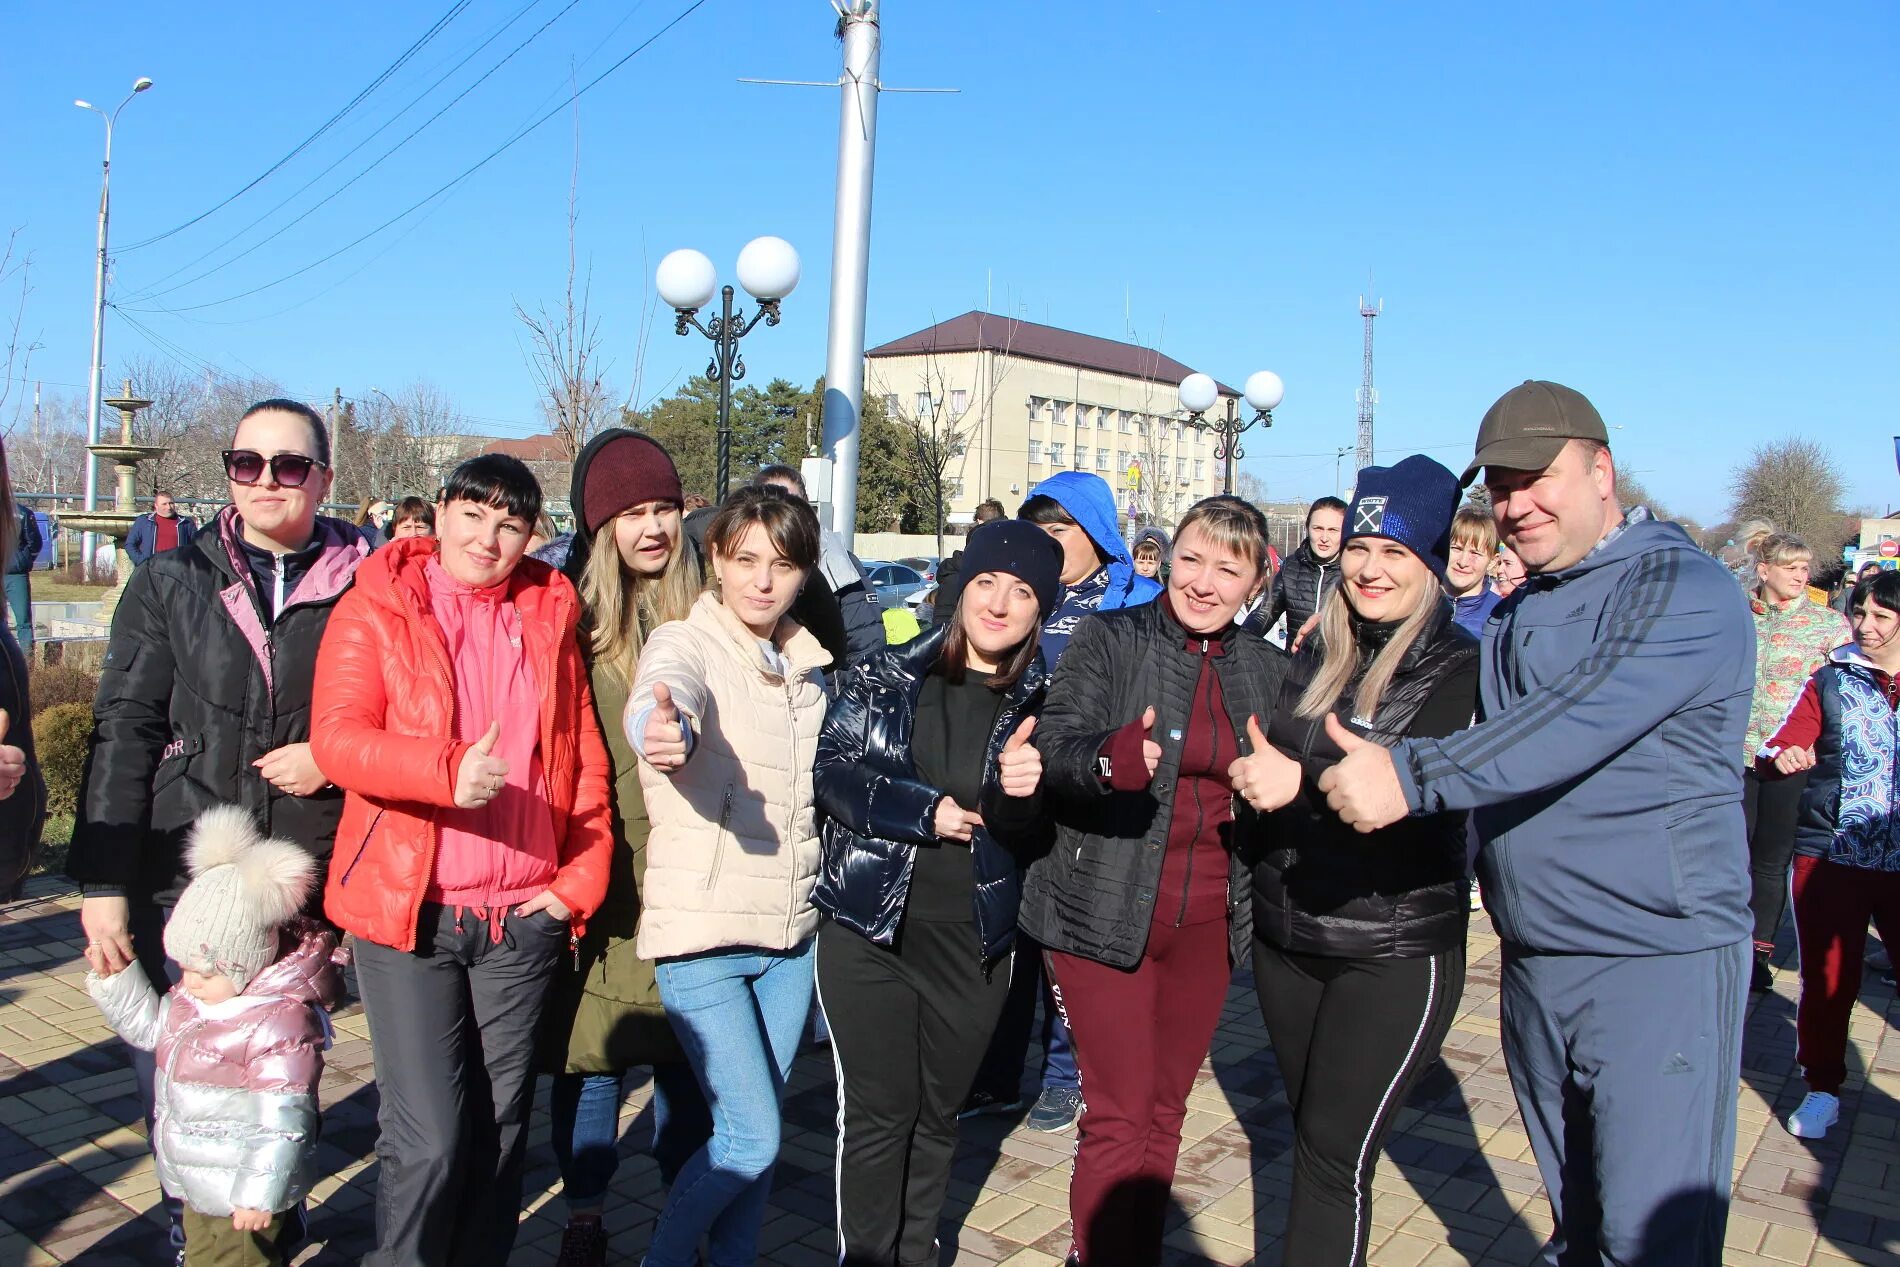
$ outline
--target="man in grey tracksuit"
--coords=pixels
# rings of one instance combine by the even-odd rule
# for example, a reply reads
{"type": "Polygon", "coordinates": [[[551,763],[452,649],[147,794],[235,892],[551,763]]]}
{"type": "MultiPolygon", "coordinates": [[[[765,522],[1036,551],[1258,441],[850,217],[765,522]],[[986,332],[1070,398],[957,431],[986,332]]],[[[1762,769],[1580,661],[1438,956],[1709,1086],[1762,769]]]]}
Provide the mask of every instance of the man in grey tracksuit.
{"type": "Polygon", "coordinates": [[[1544,1256],[1548,1264],[1720,1266],[1729,1197],[1743,1016],[1750,968],[1749,877],[1738,773],[1729,755],[1745,730],[1755,660],[1753,627],[1731,575],[1675,525],[1617,507],[1613,466],[1600,416],[1582,395],[1553,383],[1530,382],[1506,394],[1485,417],[1468,480],[1483,467],[1502,537],[1525,559],[1529,578],[1495,615],[1483,639],[1480,722],[1451,738],[1359,750],[1321,778],[1334,810],[1365,831],[1410,813],[1473,810],[1485,900],[1503,943],[1502,1034],[1514,1092],[1552,1203],[1556,1230],[1544,1256]]]}

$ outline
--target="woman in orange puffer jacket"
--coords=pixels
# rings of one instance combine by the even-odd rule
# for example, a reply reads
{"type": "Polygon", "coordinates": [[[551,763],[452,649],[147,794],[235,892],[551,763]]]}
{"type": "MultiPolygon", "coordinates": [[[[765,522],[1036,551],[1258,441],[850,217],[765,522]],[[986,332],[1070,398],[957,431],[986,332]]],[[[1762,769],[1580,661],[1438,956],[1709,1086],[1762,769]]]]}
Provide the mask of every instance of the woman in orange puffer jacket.
{"type": "Polygon", "coordinates": [[[521,1169],[532,1090],[532,1046],[558,960],[604,896],[611,848],[609,766],[576,633],[580,604],[571,583],[543,562],[522,558],[542,499],[533,475],[515,458],[487,454],[460,464],[443,490],[436,537],[397,541],[369,558],[327,628],[317,663],[312,744],[319,767],[348,794],[325,892],[327,917],[355,936],[358,981],[371,1031],[381,1103],[375,1250],[363,1261],[385,1267],[506,1263],[521,1206],[521,1169]]]}

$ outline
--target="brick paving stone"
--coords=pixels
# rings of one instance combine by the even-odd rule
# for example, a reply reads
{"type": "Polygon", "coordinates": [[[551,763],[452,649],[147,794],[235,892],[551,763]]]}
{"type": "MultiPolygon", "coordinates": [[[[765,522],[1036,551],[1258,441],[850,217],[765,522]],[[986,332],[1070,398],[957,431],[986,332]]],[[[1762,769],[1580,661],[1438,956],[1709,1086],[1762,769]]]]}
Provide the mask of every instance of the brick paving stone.
{"type": "MultiPolygon", "coordinates": [[[[74,891],[62,881],[38,878],[22,901],[0,909],[0,973],[9,1003],[0,1015],[0,1264],[80,1261],[105,1267],[164,1263],[162,1213],[123,1045],[109,1035],[85,993],[74,891]]],[[[1848,1262],[1900,1267],[1900,1010],[1892,990],[1868,978],[1853,1018],[1843,1121],[1826,1141],[1793,1140],[1780,1123],[1805,1090],[1794,1067],[1792,937],[1784,931],[1776,993],[1751,999],[1739,1099],[1736,1189],[1726,1243],[1730,1267],[1831,1267],[1848,1262]]],[[[1498,946],[1482,919],[1471,933],[1466,991],[1442,1055],[1395,1117],[1395,1132],[1375,1179],[1370,1261],[1376,1267],[1527,1264],[1552,1227],[1528,1140],[1518,1120],[1498,1037],[1498,946]]],[[[1291,1180],[1292,1119],[1245,968],[1237,974],[1213,1049],[1192,1093],[1165,1252],[1169,1267],[1216,1263],[1278,1267],[1291,1180]]],[[[948,1261],[967,1267],[1056,1267],[1068,1245],[1067,1191],[1076,1135],[1031,1133],[1017,1121],[990,1119],[968,1125],[954,1168],[941,1236],[948,1261]]],[[[373,1052],[361,1007],[353,1003],[335,1015],[336,1040],[324,1080],[326,1176],[312,1194],[312,1243],[297,1259],[306,1265],[350,1262],[366,1251],[375,1182],[373,1052]]],[[[801,1057],[787,1091],[784,1148],[763,1235],[761,1261],[780,1267],[828,1267],[835,1262],[832,1180],[834,1098],[831,1061],[811,1052],[801,1057]]],[[[637,1263],[665,1195],[648,1146],[650,1085],[638,1080],[623,1102],[621,1161],[605,1216],[613,1263],[637,1263]]],[[[515,1262],[552,1263],[563,1217],[549,1151],[544,1085],[530,1127],[530,1184],[515,1262]]]]}

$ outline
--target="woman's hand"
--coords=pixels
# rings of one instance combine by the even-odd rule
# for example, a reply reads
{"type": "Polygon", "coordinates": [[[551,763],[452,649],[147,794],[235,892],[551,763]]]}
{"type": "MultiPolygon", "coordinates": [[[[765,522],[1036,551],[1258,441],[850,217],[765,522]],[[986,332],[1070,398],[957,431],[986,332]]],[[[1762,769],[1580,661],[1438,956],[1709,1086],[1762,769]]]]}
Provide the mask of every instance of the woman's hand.
{"type": "Polygon", "coordinates": [[[687,746],[681,731],[679,709],[671,699],[670,690],[663,682],[656,682],[653,687],[654,706],[648,714],[641,740],[641,756],[658,772],[669,774],[683,767],[687,756],[687,746]]]}
{"type": "Polygon", "coordinates": [[[86,958],[99,976],[110,976],[134,963],[133,945],[129,932],[129,900],[121,895],[99,895],[82,898],[81,923],[87,939],[86,958]]]}
{"type": "Polygon", "coordinates": [[[527,917],[542,911],[546,911],[559,921],[566,922],[572,919],[572,911],[549,888],[515,908],[515,914],[519,917],[527,917]]]}
{"type": "Polygon", "coordinates": [[[280,746],[252,763],[260,775],[278,789],[291,795],[302,797],[311,795],[328,785],[328,781],[317,765],[308,741],[280,746]]]}
{"type": "Polygon", "coordinates": [[[1776,770],[1783,775],[1791,775],[1812,769],[1816,762],[1813,748],[1791,747],[1783,748],[1775,758],[1773,763],[1776,770]]]}
{"type": "Polygon", "coordinates": [[[1036,725],[1036,718],[1032,716],[1025,719],[1006,742],[998,758],[998,775],[1000,788],[1004,795],[1013,798],[1026,798],[1035,794],[1042,776],[1043,766],[1039,750],[1028,742],[1036,725]]]}
{"type": "Polygon", "coordinates": [[[0,708],[0,801],[9,798],[24,780],[27,772],[26,754],[21,747],[3,742],[11,722],[6,710],[0,708]]]}
{"type": "Polygon", "coordinates": [[[479,808],[491,802],[504,786],[510,767],[506,760],[491,755],[500,734],[499,722],[491,722],[489,729],[465,754],[458,768],[454,797],[455,806],[466,809],[479,808]]]}
{"type": "Polygon", "coordinates": [[[1290,641],[1288,648],[1289,654],[1299,652],[1304,642],[1318,626],[1320,619],[1319,614],[1315,611],[1299,628],[1290,641]]]}
{"type": "Polygon", "coordinates": [[[1264,813],[1279,809],[1292,801],[1299,792],[1302,774],[1301,766],[1271,746],[1259,728],[1256,718],[1249,716],[1246,733],[1254,751],[1231,762],[1227,772],[1232,789],[1255,809],[1264,813]]]}
{"type": "Polygon", "coordinates": [[[233,1211],[232,1222],[234,1230],[248,1232],[260,1232],[268,1230],[273,1218],[271,1213],[264,1211],[240,1208],[233,1211]]]}
{"type": "Polygon", "coordinates": [[[975,828],[984,825],[980,814],[962,809],[950,796],[944,796],[938,802],[935,813],[934,828],[936,835],[941,839],[963,843],[970,843],[975,828]]]}

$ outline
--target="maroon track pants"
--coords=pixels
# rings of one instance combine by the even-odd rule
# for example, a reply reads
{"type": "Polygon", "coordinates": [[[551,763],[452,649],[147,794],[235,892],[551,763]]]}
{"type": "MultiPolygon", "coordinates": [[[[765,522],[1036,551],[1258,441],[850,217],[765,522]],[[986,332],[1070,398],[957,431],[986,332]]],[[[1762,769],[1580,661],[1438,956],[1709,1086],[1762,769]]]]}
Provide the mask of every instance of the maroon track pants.
{"type": "Polygon", "coordinates": [[[1209,1048],[1229,986],[1228,923],[1223,919],[1178,928],[1156,922],[1141,961],[1129,971],[1065,953],[1047,952],[1049,972],[1057,1002],[1071,1030],[1085,1106],[1070,1193],[1073,1243],[1084,1267],[1150,1266],[1160,1261],[1163,1230],[1188,1098],[1209,1048]]]}
{"type": "Polygon", "coordinates": [[[1861,984],[1866,933],[1870,918],[1888,949],[1900,947],[1900,872],[1884,872],[1848,866],[1810,855],[1793,858],[1793,894],[1802,983],[1797,1019],[1797,1059],[1811,1090],[1837,1095],[1846,1076],[1845,1055],[1851,1012],[1861,984]]]}

